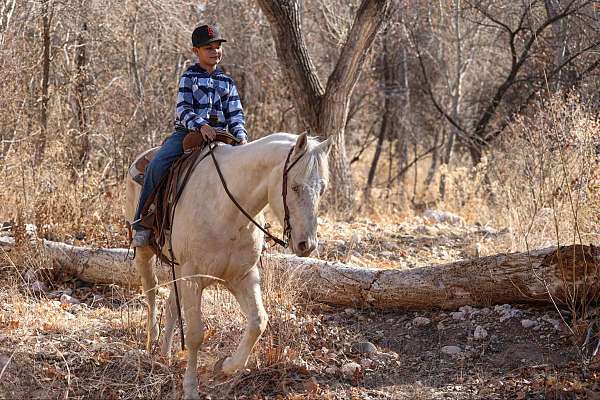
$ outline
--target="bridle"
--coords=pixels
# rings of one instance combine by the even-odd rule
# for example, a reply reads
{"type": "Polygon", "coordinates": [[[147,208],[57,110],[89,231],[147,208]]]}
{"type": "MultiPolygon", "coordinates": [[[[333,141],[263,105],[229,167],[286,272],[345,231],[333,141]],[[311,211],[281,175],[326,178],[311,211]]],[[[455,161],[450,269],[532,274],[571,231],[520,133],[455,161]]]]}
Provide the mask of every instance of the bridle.
{"type": "Polygon", "coordinates": [[[292,228],[290,222],[290,215],[287,203],[287,184],[289,172],[306,153],[306,151],[299,156],[288,166],[292,154],[295,148],[295,145],[290,149],[287,155],[283,170],[282,185],[282,197],[284,209],[284,217],[283,238],[279,239],[252,218],[246,210],[241,206],[230,192],[222,173],[219,165],[213,153],[213,150],[216,145],[212,141],[208,143],[209,151],[222,184],[228,196],[231,200],[242,213],[256,226],[271,239],[276,243],[285,248],[289,246],[292,228]]]}

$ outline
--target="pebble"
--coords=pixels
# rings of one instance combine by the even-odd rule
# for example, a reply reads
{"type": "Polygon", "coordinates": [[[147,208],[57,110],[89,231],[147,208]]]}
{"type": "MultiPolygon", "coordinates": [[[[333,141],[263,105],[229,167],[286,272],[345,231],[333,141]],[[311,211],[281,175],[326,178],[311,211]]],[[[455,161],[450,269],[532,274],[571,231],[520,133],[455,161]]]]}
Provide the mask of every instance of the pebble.
{"type": "Polygon", "coordinates": [[[423,214],[424,217],[435,221],[439,223],[447,223],[453,225],[464,225],[464,220],[457,215],[446,211],[442,211],[433,209],[427,209],[423,214]]]}
{"type": "Polygon", "coordinates": [[[330,366],[326,368],[325,369],[325,373],[329,375],[336,375],[338,372],[338,368],[335,366],[330,366]]]}
{"type": "Polygon", "coordinates": [[[429,318],[423,317],[415,317],[412,322],[413,322],[414,325],[418,326],[422,326],[427,325],[431,323],[431,321],[429,318]]]}
{"type": "Polygon", "coordinates": [[[441,348],[441,350],[442,352],[449,355],[453,355],[458,354],[462,352],[461,348],[457,346],[445,346],[441,348]]]}
{"type": "Polygon", "coordinates": [[[79,304],[80,302],[79,300],[65,293],[63,293],[60,298],[60,302],[63,304],[79,304]]]}
{"type": "Polygon", "coordinates": [[[361,358],[360,365],[364,368],[370,368],[373,364],[373,360],[372,360],[368,358],[363,358],[362,360],[361,358]]]}
{"type": "Polygon", "coordinates": [[[527,328],[525,329],[531,328],[537,325],[537,322],[532,320],[527,319],[523,319],[522,321],[521,319],[521,324],[523,328],[527,328]]]}
{"type": "Polygon", "coordinates": [[[372,354],[377,352],[377,348],[376,347],[373,343],[367,341],[363,341],[361,342],[357,342],[352,345],[352,349],[356,352],[362,354],[372,354]]]}
{"type": "Polygon", "coordinates": [[[468,305],[466,305],[459,308],[459,311],[464,313],[465,315],[469,315],[474,313],[475,309],[472,309],[474,308],[468,305]]]}
{"type": "Polygon", "coordinates": [[[464,312],[460,311],[456,312],[454,312],[450,313],[453,319],[456,320],[464,320],[466,316],[464,312]]]}
{"type": "Polygon", "coordinates": [[[363,240],[362,236],[358,233],[354,233],[351,238],[351,242],[355,243],[359,243],[363,240]]]}
{"type": "Polygon", "coordinates": [[[488,335],[487,331],[481,326],[478,325],[475,329],[473,336],[475,340],[478,340],[485,339],[488,335]]]}
{"type": "Polygon", "coordinates": [[[361,367],[358,363],[354,362],[350,362],[350,363],[345,364],[341,367],[341,371],[344,377],[348,378],[350,379],[354,377],[358,370],[359,372],[361,368],[361,367]]]}
{"type": "Polygon", "coordinates": [[[74,316],[76,315],[74,315],[69,312],[65,311],[63,315],[64,315],[65,318],[69,320],[77,318],[74,316]]]}

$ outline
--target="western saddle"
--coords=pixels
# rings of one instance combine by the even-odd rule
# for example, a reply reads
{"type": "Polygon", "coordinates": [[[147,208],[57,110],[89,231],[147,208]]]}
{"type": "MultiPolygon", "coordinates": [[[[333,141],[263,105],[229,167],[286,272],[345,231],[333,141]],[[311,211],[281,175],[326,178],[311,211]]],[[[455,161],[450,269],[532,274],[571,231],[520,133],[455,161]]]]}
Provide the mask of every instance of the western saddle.
{"type": "MultiPolygon", "coordinates": [[[[157,257],[167,263],[175,263],[170,244],[170,239],[172,224],[172,220],[177,203],[185,185],[191,173],[198,162],[208,155],[208,152],[202,152],[208,143],[200,133],[188,133],[185,137],[183,143],[184,152],[180,158],[176,160],[149,197],[144,205],[141,217],[141,225],[151,230],[150,246],[157,257]],[[170,259],[162,252],[166,242],[169,242],[170,259]]],[[[160,147],[157,147],[145,153],[130,167],[128,173],[137,184],[143,185],[145,169],[155,156],[160,147]]],[[[214,141],[232,145],[237,143],[235,137],[226,131],[217,130],[217,135],[214,141]]]]}

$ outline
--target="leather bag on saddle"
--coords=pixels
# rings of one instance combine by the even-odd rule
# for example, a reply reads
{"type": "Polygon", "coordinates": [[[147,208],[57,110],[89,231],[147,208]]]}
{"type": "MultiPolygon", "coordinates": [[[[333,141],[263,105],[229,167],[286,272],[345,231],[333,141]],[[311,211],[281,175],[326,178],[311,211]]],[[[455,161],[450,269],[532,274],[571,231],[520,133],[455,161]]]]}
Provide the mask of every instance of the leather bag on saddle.
{"type": "MultiPolygon", "coordinates": [[[[150,241],[150,245],[154,253],[164,262],[175,262],[171,253],[171,260],[163,254],[164,245],[170,240],[171,227],[175,208],[187,181],[201,154],[203,159],[209,153],[202,151],[208,143],[200,133],[188,133],[183,140],[183,146],[184,152],[180,158],[176,160],[149,197],[144,205],[141,217],[141,225],[151,230],[152,234],[150,241]]],[[[159,148],[158,147],[146,153],[135,162],[128,172],[136,182],[143,186],[145,168],[154,157],[159,148]]],[[[217,135],[214,141],[232,145],[237,143],[235,137],[226,131],[217,130],[217,135]]]]}

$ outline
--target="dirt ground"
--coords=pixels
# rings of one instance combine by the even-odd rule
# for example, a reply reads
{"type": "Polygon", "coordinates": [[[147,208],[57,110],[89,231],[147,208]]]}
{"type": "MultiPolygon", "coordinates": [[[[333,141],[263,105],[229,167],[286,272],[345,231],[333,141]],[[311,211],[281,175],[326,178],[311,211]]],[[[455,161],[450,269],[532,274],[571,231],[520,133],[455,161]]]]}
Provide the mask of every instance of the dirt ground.
{"type": "MultiPolygon", "coordinates": [[[[265,301],[270,318],[269,326],[251,358],[247,369],[228,379],[219,379],[211,370],[215,362],[233,351],[245,325],[232,296],[218,288],[204,293],[204,312],[208,328],[198,369],[201,395],[214,399],[600,399],[600,356],[591,356],[598,340],[598,329],[588,320],[582,321],[561,307],[532,307],[525,305],[491,305],[477,310],[468,306],[449,312],[383,312],[379,310],[343,308],[314,303],[283,287],[281,277],[269,277],[269,271],[263,271],[265,301]],[[588,347],[581,346],[589,332],[588,347]]],[[[13,261],[24,257],[4,254],[0,275],[5,283],[0,291],[0,398],[179,398],[185,363],[184,352],[177,352],[170,363],[156,353],[145,353],[144,301],[139,292],[112,286],[92,286],[74,279],[35,275],[47,286],[33,288],[30,273],[13,261]]],[[[503,233],[488,227],[466,225],[463,221],[418,217],[405,223],[382,225],[367,221],[333,224],[322,219],[319,257],[379,268],[412,268],[497,252],[503,233]]],[[[179,346],[178,334],[174,348],[179,346]]]]}

